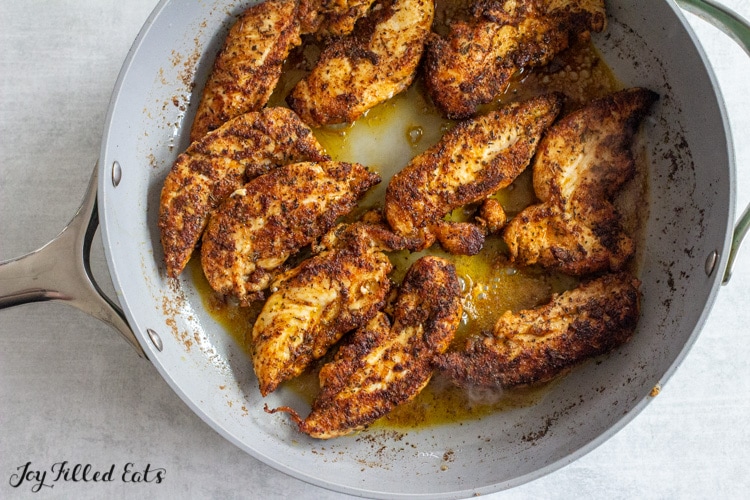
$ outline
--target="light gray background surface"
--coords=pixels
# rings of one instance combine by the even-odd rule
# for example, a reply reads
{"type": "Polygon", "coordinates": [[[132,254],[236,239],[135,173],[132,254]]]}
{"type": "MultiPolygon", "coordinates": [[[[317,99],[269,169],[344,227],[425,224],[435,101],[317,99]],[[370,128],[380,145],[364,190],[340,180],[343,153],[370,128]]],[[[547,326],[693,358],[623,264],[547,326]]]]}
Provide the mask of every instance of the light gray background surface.
{"type": "MultiPolygon", "coordinates": [[[[207,498],[345,498],[285,476],[241,452],[192,414],[148,362],[138,358],[127,344],[105,325],[59,303],[44,303],[0,311],[0,498],[207,498]],[[110,483],[60,483],[32,494],[29,483],[12,489],[10,477],[29,461],[40,470],[62,461],[107,469],[114,463],[119,471],[128,463],[167,470],[162,484],[124,484],[118,479],[110,483]]],[[[13,258],[43,245],[65,226],[78,207],[99,152],[102,129],[112,88],[130,45],[155,4],[155,0],[69,0],[30,1],[0,0],[0,260],[13,258]]],[[[721,290],[704,330],[684,363],[662,391],[635,420],[606,443],[573,464],[536,481],[489,498],[748,498],[750,492],[750,248],[742,250],[732,281],[721,290]]],[[[689,16],[715,69],[727,106],[734,134],[738,166],[738,212],[750,201],[750,62],[741,50],[708,24],[689,16]]],[[[95,272],[110,292],[101,241],[97,236],[93,257],[95,272]]],[[[749,19],[750,0],[721,0],[749,19]]]]}

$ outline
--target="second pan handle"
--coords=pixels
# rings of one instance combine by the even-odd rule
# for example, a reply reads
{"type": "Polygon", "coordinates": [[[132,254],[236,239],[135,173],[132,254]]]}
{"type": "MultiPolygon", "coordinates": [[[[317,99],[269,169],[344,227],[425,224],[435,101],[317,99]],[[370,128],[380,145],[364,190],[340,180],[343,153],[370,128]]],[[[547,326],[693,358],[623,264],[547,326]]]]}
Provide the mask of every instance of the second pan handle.
{"type": "MultiPolygon", "coordinates": [[[[705,20],[719,29],[731,38],[744,49],[748,56],[750,56],[750,23],[734,11],[712,0],[676,0],[677,4],[683,9],[705,20]]],[[[728,283],[730,279],[733,265],[742,242],[750,228],[750,206],[747,206],[737,222],[733,232],[733,236],[722,284],[728,283]]]]}

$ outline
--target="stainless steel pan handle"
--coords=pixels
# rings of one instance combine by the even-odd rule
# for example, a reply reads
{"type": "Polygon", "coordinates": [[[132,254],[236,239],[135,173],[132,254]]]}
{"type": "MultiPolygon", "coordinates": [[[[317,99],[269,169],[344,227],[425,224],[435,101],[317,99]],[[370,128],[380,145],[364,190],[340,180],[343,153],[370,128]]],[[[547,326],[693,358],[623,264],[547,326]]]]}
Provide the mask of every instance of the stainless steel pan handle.
{"type": "Polygon", "coordinates": [[[138,341],[119,307],[103,293],[93,277],[90,265],[91,246],[98,224],[97,199],[97,168],[95,168],[82,203],[72,220],[54,239],[39,249],[24,256],[0,263],[0,309],[27,303],[55,300],[62,301],[95,317],[114,327],[133,347],[141,357],[146,357],[144,350],[138,341]]]}
{"type": "MultiPolygon", "coordinates": [[[[685,10],[705,20],[718,28],[742,47],[750,57],[750,23],[742,17],[728,8],[717,3],[712,0],[677,0],[678,5],[685,10]]],[[[728,283],[731,277],[732,268],[738,251],[745,236],[750,228],[750,206],[747,206],[736,224],[728,257],[727,265],[723,279],[723,284],[728,283]]]]}

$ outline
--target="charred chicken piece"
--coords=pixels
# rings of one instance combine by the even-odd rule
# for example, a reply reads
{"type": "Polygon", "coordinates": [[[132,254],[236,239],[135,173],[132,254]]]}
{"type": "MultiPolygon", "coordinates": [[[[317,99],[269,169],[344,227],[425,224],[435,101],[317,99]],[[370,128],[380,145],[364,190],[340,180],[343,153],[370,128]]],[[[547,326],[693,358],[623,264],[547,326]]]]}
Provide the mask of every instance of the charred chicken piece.
{"type": "Polygon", "coordinates": [[[211,212],[229,195],[248,181],[281,165],[305,161],[325,161],[330,159],[313,135],[311,130],[292,111],[285,108],[267,108],[259,112],[251,112],[235,118],[190,145],[184,153],[180,154],[166,178],[161,192],[159,224],[168,277],[175,277],[179,275],[189,260],[201,236],[211,212]]]}
{"type": "Polygon", "coordinates": [[[535,152],[543,132],[554,120],[562,107],[562,97],[557,94],[548,94],[520,102],[512,103],[500,109],[461,123],[445,134],[437,144],[415,158],[391,179],[386,191],[384,211],[388,223],[398,234],[422,238],[422,248],[429,246],[436,236],[450,248],[455,241],[468,238],[469,244],[464,246],[469,250],[477,246],[469,240],[482,234],[457,227],[458,234],[451,237],[450,230],[441,220],[455,208],[482,200],[508,185],[527,167],[535,152]]]}
{"type": "Polygon", "coordinates": [[[626,273],[616,273],[603,276],[581,284],[573,290],[554,295],[549,303],[538,308],[516,312],[507,311],[498,320],[491,335],[473,337],[468,340],[465,350],[446,353],[436,359],[437,368],[457,385],[462,387],[509,388],[547,382],[585,359],[603,354],[627,342],[632,336],[639,316],[640,282],[626,273]]]}
{"type": "Polygon", "coordinates": [[[314,402],[309,416],[303,420],[292,408],[284,407],[266,411],[284,411],[289,413],[298,425],[300,431],[316,438],[327,439],[352,433],[367,426],[399,405],[411,400],[427,385],[433,373],[432,360],[439,354],[445,352],[459,324],[462,312],[459,283],[453,265],[443,259],[435,257],[423,257],[412,266],[405,277],[395,303],[392,324],[384,313],[379,313],[365,326],[356,331],[347,343],[340,348],[333,361],[325,365],[320,372],[321,392],[314,402]]]}
{"type": "Polygon", "coordinates": [[[292,49],[301,43],[299,23],[297,19],[297,2],[288,0],[266,0],[248,8],[231,28],[218,55],[203,91],[190,134],[191,143],[198,140],[208,132],[217,128],[230,119],[250,111],[257,111],[264,107],[271,96],[281,74],[283,63],[292,49]]]}
{"type": "Polygon", "coordinates": [[[478,105],[490,102],[503,93],[512,75],[522,68],[546,65],[560,52],[567,48],[578,38],[589,36],[590,32],[601,32],[606,26],[604,0],[482,0],[475,5],[473,19],[466,21],[456,21],[446,38],[435,35],[429,40],[425,58],[425,80],[428,92],[436,106],[449,118],[462,119],[475,115],[478,105]]]}
{"type": "Polygon", "coordinates": [[[287,103],[310,126],[328,125],[352,122],[369,109],[406,89],[414,79],[434,15],[433,0],[384,0],[372,8],[367,16],[360,21],[351,35],[333,40],[326,46],[312,72],[297,84],[287,98],[287,103]]]}
{"type": "Polygon", "coordinates": [[[263,298],[263,292],[288,258],[332,228],[338,218],[352,210],[361,196],[371,187],[380,181],[380,177],[358,164],[341,162],[303,162],[280,167],[253,180],[231,194],[212,215],[202,239],[201,260],[204,273],[211,287],[220,293],[237,297],[242,305],[263,298]]]}
{"type": "Polygon", "coordinates": [[[511,261],[524,265],[539,264],[544,267],[577,276],[603,271],[616,271],[622,269],[634,253],[635,244],[622,227],[620,216],[612,203],[615,195],[635,173],[635,162],[632,151],[633,139],[640,123],[658,96],[647,89],[631,88],[602,98],[564,117],[549,129],[539,148],[533,167],[534,191],[542,203],[528,207],[511,220],[504,230],[503,236],[509,248],[511,261]]]}
{"type": "Polygon", "coordinates": [[[278,277],[271,286],[272,291],[253,327],[251,343],[253,363],[261,394],[265,396],[272,392],[283,382],[299,375],[315,360],[323,356],[344,334],[365,324],[383,307],[391,287],[388,275],[393,268],[389,260],[379,249],[379,244],[369,237],[368,227],[360,223],[338,226],[326,239],[327,246],[316,255],[278,277]]]}

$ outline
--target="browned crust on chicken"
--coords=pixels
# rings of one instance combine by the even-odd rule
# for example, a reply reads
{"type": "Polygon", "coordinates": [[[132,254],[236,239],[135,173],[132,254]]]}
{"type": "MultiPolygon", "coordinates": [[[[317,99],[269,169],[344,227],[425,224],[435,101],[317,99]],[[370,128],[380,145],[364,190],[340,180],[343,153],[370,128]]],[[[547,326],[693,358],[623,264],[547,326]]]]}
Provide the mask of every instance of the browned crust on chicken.
{"type": "Polygon", "coordinates": [[[521,265],[531,265],[536,264],[574,276],[581,276],[605,270],[617,271],[624,268],[635,253],[635,244],[631,237],[625,232],[618,213],[609,202],[601,203],[605,206],[592,217],[589,213],[589,220],[579,219],[564,211],[560,207],[543,204],[528,207],[511,220],[505,228],[503,236],[509,248],[511,262],[521,265]]]}
{"type": "Polygon", "coordinates": [[[298,17],[300,28],[300,34],[303,35],[315,33],[319,29],[322,19],[321,11],[324,0],[298,0],[298,17]]]}
{"type": "Polygon", "coordinates": [[[378,212],[369,211],[360,220],[354,223],[341,223],[323,236],[312,248],[315,253],[351,244],[351,241],[366,241],[369,246],[378,251],[391,252],[408,249],[419,242],[412,239],[404,237],[393,232],[382,219],[382,217],[378,212]]]}
{"type": "Polygon", "coordinates": [[[273,292],[265,304],[253,328],[252,335],[252,354],[254,369],[259,382],[260,392],[264,396],[275,390],[281,383],[301,374],[313,360],[320,358],[346,333],[365,324],[383,307],[390,288],[389,272],[393,269],[389,259],[373,245],[365,235],[356,230],[337,240],[334,247],[304,261],[300,265],[278,277],[272,285],[273,292]]]}
{"type": "Polygon", "coordinates": [[[300,16],[301,30],[303,34],[313,33],[324,36],[337,36],[348,35],[354,30],[356,22],[366,14],[375,0],[300,0],[300,16]]]}
{"type": "Polygon", "coordinates": [[[349,434],[370,424],[396,407],[414,398],[428,383],[433,373],[432,360],[439,354],[445,352],[459,324],[462,312],[459,283],[453,265],[444,259],[433,257],[423,257],[412,265],[401,285],[394,309],[392,326],[385,313],[379,313],[364,327],[356,331],[348,342],[340,348],[333,361],[325,365],[320,372],[321,392],[314,402],[309,416],[303,420],[291,409],[284,407],[275,410],[288,411],[299,425],[299,430],[315,438],[326,439],[349,434]]]}
{"type": "Polygon", "coordinates": [[[434,15],[433,0],[385,0],[372,8],[367,17],[363,18],[351,35],[332,40],[325,48],[312,72],[297,84],[287,98],[287,102],[307,124],[315,126],[353,122],[367,110],[406,89],[414,79],[434,15]]]}
{"type": "Polygon", "coordinates": [[[505,211],[501,204],[495,199],[489,198],[481,204],[478,217],[476,218],[481,228],[489,234],[496,234],[500,232],[507,222],[507,216],[505,211]]]}
{"type": "Polygon", "coordinates": [[[361,164],[340,162],[304,162],[280,167],[250,182],[230,195],[212,215],[202,239],[201,261],[204,273],[210,285],[219,293],[236,296],[242,304],[261,299],[272,278],[289,257],[305,246],[313,242],[331,228],[339,217],[349,212],[369,188],[380,182],[379,176],[370,172],[361,164]]]}
{"type": "Polygon", "coordinates": [[[281,74],[283,63],[292,48],[301,43],[297,13],[297,2],[293,0],[266,0],[248,8],[231,28],[218,55],[203,91],[190,134],[191,143],[197,140],[208,132],[217,128],[230,119],[247,112],[260,110],[268,101],[281,74]]]}
{"type": "Polygon", "coordinates": [[[635,173],[635,161],[632,150],[633,140],[640,123],[658,96],[647,89],[633,88],[596,100],[563,118],[549,129],[539,148],[533,167],[535,193],[542,203],[526,208],[507,224],[503,234],[513,262],[524,265],[537,264],[569,274],[579,276],[595,272],[621,270],[636,251],[634,243],[622,226],[619,214],[612,203],[616,194],[635,173]]]}
{"type": "Polygon", "coordinates": [[[546,382],[586,359],[606,353],[628,341],[634,332],[639,315],[640,293],[640,281],[625,273],[606,275],[581,284],[576,289],[555,295],[547,305],[514,313],[508,311],[501,316],[490,336],[475,336],[468,340],[464,351],[446,353],[435,360],[437,368],[458,386],[466,387],[509,388],[546,382]]]}
{"type": "Polygon", "coordinates": [[[168,276],[175,277],[183,270],[200,238],[210,214],[228,196],[246,182],[280,165],[305,161],[325,161],[330,159],[307,126],[290,110],[283,108],[268,108],[258,112],[252,112],[237,117],[193,143],[178,157],[166,178],[161,192],[159,224],[166,267],[168,276]]]}
{"type": "Polygon", "coordinates": [[[559,204],[574,199],[585,205],[595,205],[600,198],[611,198],[635,173],[635,161],[632,150],[633,140],[641,122],[659,96],[651,90],[636,87],[619,91],[595,100],[560,119],[547,133],[539,149],[534,165],[534,192],[540,200],[559,204]]]}
{"type": "Polygon", "coordinates": [[[475,255],[481,251],[485,241],[485,234],[483,229],[480,225],[468,222],[451,222],[439,221],[431,226],[431,230],[443,249],[452,254],[457,255],[475,255]]]}
{"type": "Polygon", "coordinates": [[[479,105],[490,102],[503,93],[510,78],[520,68],[547,65],[556,54],[569,47],[576,39],[588,36],[590,32],[601,32],[606,26],[606,17],[603,0],[490,0],[479,2],[474,9],[474,18],[469,21],[457,21],[451,26],[451,30],[445,38],[435,35],[429,40],[425,58],[425,80],[428,93],[438,108],[449,118],[462,119],[474,115],[479,105]]]}
{"type": "Polygon", "coordinates": [[[516,102],[492,112],[458,124],[434,146],[415,158],[391,179],[386,191],[384,213],[388,222],[397,233],[412,236],[421,235],[425,237],[426,247],[429,243],[429,232],[445,235],[445,228],[435,228],[442,218],[456,208],[471,203],[478,202],[510,184],[526,168],[535,152],[543,132],[554,120],[562,107],[562,97],[558,94],[548,94],[520,102],[516,102]]]}

